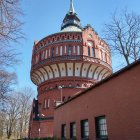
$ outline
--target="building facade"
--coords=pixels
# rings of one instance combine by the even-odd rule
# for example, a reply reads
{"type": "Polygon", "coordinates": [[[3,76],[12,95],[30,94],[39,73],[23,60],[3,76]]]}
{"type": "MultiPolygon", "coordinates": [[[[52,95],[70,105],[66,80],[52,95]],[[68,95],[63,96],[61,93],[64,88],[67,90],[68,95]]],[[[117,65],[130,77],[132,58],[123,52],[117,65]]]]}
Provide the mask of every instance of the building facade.
{"type": "Polygon", "coordinates": [[[74,96],[70,99],[57,107],[56,107],[54,115],[55,116],[54,120],[54,135],[59,138],[63,138],[72,139],[75,137],[79,140],[120,140],[140,140],[140,108],[139,110],[140,104],[140,60],[139,60],[116,73],[87,89],[79,94],[74,96]]]}
{"type": "Polygon", "coordinates": [[[70,4],[70,8],[63,21],[61,27],[61,31],[57,33],[48,36],[39,41],[35,41],[33,48],[32,60],[31,73],[31,79],[33,83],[37,86],[38,91],[37,100],[34,100],[31,114],[29,132],[29,138],[35,138],[50,137],[54,136],[54,108],[58,105],[70,99],[75,95],[80,93],[80,92],[102,80],[112,74],[111,55],[110,49],[106,42],[100,38],[93,28],[89,25],[83,28],[77,15],[74,9],[73,1],[71,0],[70,4]]]}

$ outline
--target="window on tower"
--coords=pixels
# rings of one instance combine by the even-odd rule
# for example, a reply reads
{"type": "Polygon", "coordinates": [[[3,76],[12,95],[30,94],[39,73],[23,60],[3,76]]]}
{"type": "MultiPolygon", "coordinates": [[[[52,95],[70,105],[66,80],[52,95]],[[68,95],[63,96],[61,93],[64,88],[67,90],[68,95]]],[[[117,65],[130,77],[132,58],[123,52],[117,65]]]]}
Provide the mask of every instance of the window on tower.
{"type": "Polygon", "coordinates": [[[76,53],[76,46],[73,46],[73,53],[76,53]]]}
{"type": "Polygon", "coordinates": [[[95,50],[92,46],[92,56],[95,57],[95,50]]]}
{"type": "Polygon", "coordinates": [[[58,45],[56,48],[56,54],[58,54],[58,45]]]}
{"type": "Polygon", "coordinates": [[[62,56],[62,46],[60,46],[60,56],[62,56]]]}
{"type": "Polygon", "coordinates": [[[77,46],[77,54],[80,55],[80,46],[77,46]]]}
{"type": "Polygon", "coordinates": [[[45,59],[46,59],[48,55],[48,51],[46,49],[45,55],[45,59]]]}
{"type": "Polygon", "coordinates": [[[72,46],[69,46],[68,49],[68,55],[71,55],[72,53],[72,46]]]}
{"type": "Polygon", "coordinates": [[[55,52],[53,47],[52,50],[52,57],[54,57],[54,52],[55,52]]]}
{"type": "Polygon", "coordinates": [[[47,102],[45,98],[44,103],[44,109],[48,108],[47,107],[47,102]]]}
{"type": "Polygon", "coordinates": [[[90,56],[90,47],[88,47],[88,56],[90,56]]]}

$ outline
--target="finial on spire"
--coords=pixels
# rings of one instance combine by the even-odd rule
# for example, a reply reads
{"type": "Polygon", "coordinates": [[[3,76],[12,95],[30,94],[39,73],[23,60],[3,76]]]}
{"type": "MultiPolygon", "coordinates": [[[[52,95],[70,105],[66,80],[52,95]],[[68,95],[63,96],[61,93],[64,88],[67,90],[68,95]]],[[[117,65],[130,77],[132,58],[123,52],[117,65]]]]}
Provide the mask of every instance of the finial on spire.
{"type": "Polygon", "coordinates": [[[73,2],[73,0],[70,0],[70,8],[69,12],[74,14],[75,12],[73,2]]]}

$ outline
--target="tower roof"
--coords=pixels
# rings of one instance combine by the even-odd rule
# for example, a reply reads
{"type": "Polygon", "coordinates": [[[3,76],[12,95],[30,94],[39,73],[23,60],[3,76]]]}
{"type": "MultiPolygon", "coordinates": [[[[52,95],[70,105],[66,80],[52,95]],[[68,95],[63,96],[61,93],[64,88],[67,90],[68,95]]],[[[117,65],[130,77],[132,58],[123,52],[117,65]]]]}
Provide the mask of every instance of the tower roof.
{"type": "Polygon", "coordinates": [[[77,15],[74,9],[74,7],[73,0],[70,0],[70,8],[68,12],[65,17],[61,26],[61,30],[62,32],[69,31],[81,31],[82,27],[81,26],[80,20],[77,15]]]}
{"type": "Polygon", "coordinates": [[[75,13],[73,2],[73,0],[70,0],[70,8],[69,13],[75,13]]]}

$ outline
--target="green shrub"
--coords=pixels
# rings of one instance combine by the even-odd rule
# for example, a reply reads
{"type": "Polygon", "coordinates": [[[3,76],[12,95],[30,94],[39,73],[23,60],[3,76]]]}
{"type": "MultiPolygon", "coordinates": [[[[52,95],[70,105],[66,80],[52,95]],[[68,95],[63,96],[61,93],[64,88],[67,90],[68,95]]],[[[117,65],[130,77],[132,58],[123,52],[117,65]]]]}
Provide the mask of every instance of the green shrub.
{"type": "Polygon", "coordinates": [[[48,137],[46,138],[40,138],[28,139],[31,140],[61,140],[61,139],[54,137],[48,137]]]}

